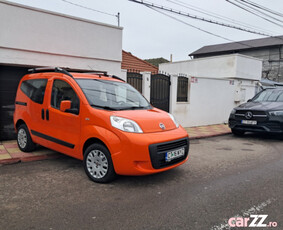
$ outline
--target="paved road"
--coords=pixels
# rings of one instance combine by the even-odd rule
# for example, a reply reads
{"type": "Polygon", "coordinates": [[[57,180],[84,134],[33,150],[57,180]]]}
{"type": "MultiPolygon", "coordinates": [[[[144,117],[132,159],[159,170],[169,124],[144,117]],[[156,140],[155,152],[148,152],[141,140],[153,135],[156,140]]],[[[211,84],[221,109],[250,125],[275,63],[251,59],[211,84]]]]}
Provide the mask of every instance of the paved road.
{"type": "Polygon", "coordinates": [[[58,159],[4,166],[0,167],[0,230],[25,229],[44,229],[48,230],[79,229],[186,229],[198,230],[227,229],[227,219],[236,215],[247,216],[251,214],[268,214],[267,222],[276,220],[279,226],[275,229],[283,229],[283,141],[274,137],[250,135],[243,138],[238,138],[231,135],[191,141],[190,162],[176,169],[160,174],[142,177],[121,177],[111,184],[97,184],[89,181],[84,172],[80,161],[64,156],[58,159]]]}

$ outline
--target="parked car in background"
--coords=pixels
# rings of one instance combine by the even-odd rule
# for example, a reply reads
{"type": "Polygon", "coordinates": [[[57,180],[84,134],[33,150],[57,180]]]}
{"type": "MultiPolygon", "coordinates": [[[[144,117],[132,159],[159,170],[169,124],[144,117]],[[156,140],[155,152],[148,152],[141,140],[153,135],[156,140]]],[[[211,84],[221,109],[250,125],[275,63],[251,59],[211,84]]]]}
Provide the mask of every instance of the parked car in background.
{"type": "Polygon", "coordinates": [[[231,129],[233,134],[238,135],[242,135],[246,132],[263,132],[283,134],[283,87],[278,87],[276,88],[271,88],[265,89],[259,93],[253,98],[247,102],[233,109],[230,115],[229,122],[229,126],[231,129]]]}
{"type": "Polygon", "coordinates": [[[53,69],[36,69],[30,74],[25,75],[20,81],[16,97],[14,119],[14,123],[17,134],[18,147],[25,152],[32,151],[35,147],[35,143],[84,161],[85,172],[92,181],[99,182],[108,182],[114,179],[116,174],[125,175],[143,175],[161,172],[174,168],[184,163],[188,159],[189,141],[187,132],[179,125],[171,114],[151,106],[147,100],[134,88],[120,79],[103,74],[79,73],[70,73],[60,68],[53,69]]]}

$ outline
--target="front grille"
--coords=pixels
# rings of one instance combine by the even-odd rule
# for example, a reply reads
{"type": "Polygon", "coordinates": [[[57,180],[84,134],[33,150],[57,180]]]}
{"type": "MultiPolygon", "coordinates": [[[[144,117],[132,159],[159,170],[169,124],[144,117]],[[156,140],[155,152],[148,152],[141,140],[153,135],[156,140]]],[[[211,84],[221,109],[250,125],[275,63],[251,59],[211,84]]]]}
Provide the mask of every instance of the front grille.
{"type": "Polygon", "coordinates": [[[185,138],[174,141],[172,141],[163,143],[153,144],[149,146],[149,150],[151,161],[153,168],[157,169],[172,165],[178,163],[182,161],[187,158],[189,147],[189,140],[188,138],[185,138]],[[165,159],[166,152],[182,148],[183,146],[185,149],[185,155],[179,158],[174,159],[169,162],[166,162],[165,159]]]}
{"type": "Polygon", "coordinates": [[[237,110],[235,114],[235,118],[238,120],[251,120],[262,121],[266,121],[268,118],[267,113],[265,111],[249,110],[237,110]],[[247,112],[251,112],[252,113],[252,117],[248,119],[247,117],[246,119],[246,114],[247,112]]]}
{"type": "Polygon", "coordinates": [[[250,111],[251,113],[252,111],[253,115],[266,115],[266,112],[264,111],[248,110],[238,110],[237,109],[236,114],[241,114],[245,115],[246,113],[250,111]]]}
{"type": "Polygon", "coordinates": [[[157,151],[159,152],[163,152],[165,151],[177,149],[186,145],[187,145],[187,140],[185,139],[183,140],[174,142],[165,144],[161,144],[157,146],[157,151]]]}

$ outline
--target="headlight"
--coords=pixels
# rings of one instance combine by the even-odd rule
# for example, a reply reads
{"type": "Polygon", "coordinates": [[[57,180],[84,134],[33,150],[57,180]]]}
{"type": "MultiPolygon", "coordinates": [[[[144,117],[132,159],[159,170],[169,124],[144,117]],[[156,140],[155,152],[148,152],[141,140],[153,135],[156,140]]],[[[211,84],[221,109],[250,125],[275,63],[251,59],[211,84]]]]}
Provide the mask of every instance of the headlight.
{"type": "Polygon", "coordinates": [[[283,111],[273,111],[269,112],[270,115],[273,116],[283,116],[283,111]]]}
{"type": "Polygon", "coordinates": [[[126,132],[139,133],[143,133],[142,129],[139,126],[136,122],[125,118],[114,116],[110,116],[111,125],[116,128],[126,132]]]}
{"type": "Polygon", "coordinates": [[[172,114],[168,113],[168,114],[178,129],[179,125],[179,124],[176,120],[172,114]]]}
{"type": "Polygon", "coordinates": [[[231,112],[232,116],[233,115],[236,113],[236,109],[233,109],[231,112]]]}

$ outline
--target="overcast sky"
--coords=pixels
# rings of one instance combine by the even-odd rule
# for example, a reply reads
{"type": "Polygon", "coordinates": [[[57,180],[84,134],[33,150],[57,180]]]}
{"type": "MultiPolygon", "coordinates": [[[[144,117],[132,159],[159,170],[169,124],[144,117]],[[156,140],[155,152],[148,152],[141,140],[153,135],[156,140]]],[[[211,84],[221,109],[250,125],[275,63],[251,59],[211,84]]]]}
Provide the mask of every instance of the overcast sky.
{"type": "MultiPolygon", "coordinates": [[[[202,46],[229,42],[221,38],[210,35],[191,27],[159,13],[142,5],[131,2],[127,0],[67,0],[70,2],[108,13],[112,15],[107,15],[70,4],[62,0],[10,0],[10,1],[34,7],[75,16],[113,25],[117,25],[117,19],[114,15],[120,12],[121,24],[123,28],[123,49],[143,59],[162,57],[169,59],[171,53],[173,56],[173,61],[177,61],[189,59],[188,54],[202,47],[202,46]]],[[[181,1],[193,6],[198,7],[204,10],[219,14],[244,23],[247,23],[253,27],[259,27],[271,35],[283,35],[283,28],[268,22],[256,16],[250,14],[223,0],[174,0],[177,3],[181,1]]],[[[238,41],[265,37],[262,36],[211,24],[172,14],[172,16],[176,17],[192,25],[216,34],[231,40],[238,41]]],[[[210,17],[172,3],[173,0],[150,0],[148,1],[192,14],[210,18],[210,17]]],[[[283,13],[283,0],[252,0],[256,3],[283,13]]],[[[225,22],[221,19],[212,18],[218,21],[225,22]]],[[[253,28],[252,30],[257,30],[257,28],[253,28]]]]}

